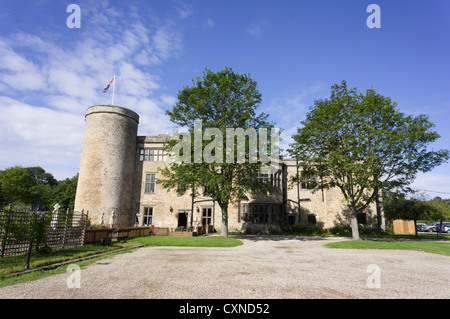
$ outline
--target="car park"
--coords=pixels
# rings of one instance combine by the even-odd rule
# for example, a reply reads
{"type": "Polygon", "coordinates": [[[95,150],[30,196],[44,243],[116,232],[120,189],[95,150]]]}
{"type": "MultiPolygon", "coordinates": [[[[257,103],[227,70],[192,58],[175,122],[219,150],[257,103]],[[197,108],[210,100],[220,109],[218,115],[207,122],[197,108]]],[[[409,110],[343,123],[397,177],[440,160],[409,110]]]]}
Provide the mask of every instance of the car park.
{"type": "Polygon", "coordinates": [[[439,223],[434,222],[429,224],[428,224],[423,227],[423,231],[427,232],[431,232],[435,231],[436,227],[436,225],[439,223]]]}
{"type": "Polygon", "coordinates": [[[443,222],[442,225],[442,231],[441,229],[441,225],[442,224],[438,223],[437,224],[435,227],[434,231],[439,232],[439,231],[442,232],[448,232],[448,231],[450,227],[450,223],[448,222],[443,222]]]}
{"type": "Polygon", "coordinates": [[[417,223],[416,226],[417,231],[423,232],[424,231],[424,227],[427,225],[423,223],[417,223]]]}

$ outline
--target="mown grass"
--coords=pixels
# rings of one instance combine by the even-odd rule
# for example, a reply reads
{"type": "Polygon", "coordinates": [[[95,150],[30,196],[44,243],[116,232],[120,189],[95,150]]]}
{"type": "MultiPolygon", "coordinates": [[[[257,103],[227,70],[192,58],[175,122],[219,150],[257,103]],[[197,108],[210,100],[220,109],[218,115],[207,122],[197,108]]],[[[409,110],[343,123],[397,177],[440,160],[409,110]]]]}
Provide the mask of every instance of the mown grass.
{"type": "Polygon", "coordinates": [[[358,249],[383,249],[406,250],[410,250],[421,251],[438,254],[450,256],[450,243],[446,242],[438,241],[416,241],[394,240],[361,240],[357,241],[349,240],[347,241],[343,241],[325,244],[326,247],[331,248],[358,249]]]}
{"type": "Polygon", "coordinates": [[[190,247],[233,247],[238,246],[244,244],[239,240],[234,238],[228,237],[213,236],[199,237],[183,237],[161,236],[143,236],[125,240],[129,243],[142,244],[146,246],[167,246],[190,247]]]}

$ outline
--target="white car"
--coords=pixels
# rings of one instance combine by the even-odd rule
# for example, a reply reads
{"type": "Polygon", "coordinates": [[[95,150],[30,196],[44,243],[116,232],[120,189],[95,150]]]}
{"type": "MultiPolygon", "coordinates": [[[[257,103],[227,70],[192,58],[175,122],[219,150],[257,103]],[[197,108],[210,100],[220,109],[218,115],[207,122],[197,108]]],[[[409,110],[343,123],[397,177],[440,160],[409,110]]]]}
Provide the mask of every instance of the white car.
{"type": "Polygon", "coordinates": [[[435,222],[433,223],[427,224],[427,225],[423,227],[423,231],[427,232],[431,232],[435,231],[436,227],[437,224],[439,224],[435,222]]]}

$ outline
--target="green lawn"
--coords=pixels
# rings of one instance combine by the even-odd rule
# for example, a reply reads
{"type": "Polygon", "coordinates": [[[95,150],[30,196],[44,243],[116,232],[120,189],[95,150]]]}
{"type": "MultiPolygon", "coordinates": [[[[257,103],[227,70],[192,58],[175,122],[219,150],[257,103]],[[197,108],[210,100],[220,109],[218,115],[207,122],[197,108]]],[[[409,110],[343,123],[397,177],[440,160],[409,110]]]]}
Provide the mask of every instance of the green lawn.
{"type": "Polygon", "coordinates": [[[238,246],[244,244],[239,240],[234,238],[226,237],[212,236],[202,237],[183,237],[161,236],[145,236],[143,237],[138,237],[126,240],[127,244],[128,243],[142,244],[146,246],[164,246],[199,247],[233,247],[238,246]]]}
{"type": "Polygon", "coordinates": [[[450,243],[443,241],[412,241],[390,240],[362,240],[356,241],[350,240],[348,241],[342,241],[333,243],[325,244],[326,247],[331,248],[359,249],[387,249],[408,250],[412,250],[421,251],[438,254],[450,256],[450,243]]]}
{"type": "MultiPolygon", "coordinates": [[[[30,269],[43,267],[67,261],[83,258],[102,253],[111,252],[128,246],[132,246],[132,243],[117,243],[111,246],[91,245],[86,245],[70,248],[58,250],[46,253],[42,252],[33,252],[30,259],[30,269]]],[[[22,271],[23,271],[27,260],[27,253],[17,256],[0,258],[0,276],[22,271]]]]}

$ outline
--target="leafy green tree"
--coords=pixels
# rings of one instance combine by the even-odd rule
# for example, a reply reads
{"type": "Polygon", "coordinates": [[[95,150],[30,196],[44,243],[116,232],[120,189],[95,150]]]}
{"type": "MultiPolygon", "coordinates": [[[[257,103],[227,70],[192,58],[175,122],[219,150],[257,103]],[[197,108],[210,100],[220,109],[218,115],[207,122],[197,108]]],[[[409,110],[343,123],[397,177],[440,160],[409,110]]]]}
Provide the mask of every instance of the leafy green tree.
{"type": "Polygon", "coordinates": [[[51,173],[46,172],[42,167],[36,166],[38,167],[27,167],[26,169],[31,176],[37,181],[42,184],[46,184],[51,186],[51,187],[55,186],[59,183],[58,182],[51,173]]]}
{"type": "Polygon", "coordinates": [[[18,203],[22,203],[26,205],[34,204],[36,199],[33,190],[36,185],[36,182],[26,169],[20,166],[17,166],[9,168],[0,171],[0,182],[2,190],[3,197],[6,205],[13,205],[18,203]]]}
{"type": "MultiPolygon", "coordinates": [[[[170,117],[171,121],[180,127],[186,129],[189,134],[183,137],[184,142],[189,142],[187,147],[178,152],[184,160],[176,160],[161,173],[165,177],[157,181],[170,190],[176,188],[180,194],[186,190],[195,191],[196,187],[202,186],[206,187],[208,195],[218,203],[222,212],[222,219],[221,236],[228,236],[228,204],[243,200],[247,200],[249,193],[263,193],[270,190],[270,185],[258,182],[258,173],[265,164],[260,160],[253,162],[248,159],[256,152],[259,156],[258,147],[252,144],[250,138],[245,139],[245,151],[241,154],[238,150],[237,142],[227,129],[254,129],[260,142],[259,128],[271,129],[274,125],[266,120],[269,115],[255,113],[261,102],[261,95],[257,87],[257,83],[247,75],[237,74],[231,68],[227,67],[217,72],[205,69],[203,76],[195,78],[191,87],[185,86],[178,94],[178,100],[173,109],[166,112],[170,117]],[[195,139],[196,133],[204,137],[198,144],[195,139]],[[205,138],[208,129],[212,130],[216,133],[205,138]],[[179,185],[185,185],[185,188],[178,188],[179,185]],[[244,156],[246,160],[242,161],[240,156],[244,156]]],[[[174,138],[166,147],[173,153],[181,139],[174,138]]],[[[272,144],[268,144],[268,153],[272,152],[272,144]]]]}
{"type": "Polygon", "coordinates": [[[375,200],[382,189],[391,189],[395,186],[403,187],[412,182],[418,172],[426,172],[448,160],[449,150],[432,151],[426,148],[441,136],[432,129],[434,126],[425,115],[413,116],[404,114],[396,108],[397,104],[379,94],[372,88],[361,94],[356,88],[349,89],[344,80],[340,85],[332,85],[330,99],[316,100],[293,137],[294,141],[291,145],[290,154],[298,159],[306,176],[316,176],[315,190],[337,187],[342,193],[349,212],[353,239],[360,240],[357,219],[357,214],[365,209],[375,200]]]}
{"type": "Polygon", "coordinates": [[[434,215],[436,210],[428,201],[417,198],[407,198],[405,194],[401,193],[399,194],[394,192],[386,191],[383,194],[383,201],[385,217],[389,219],[396,219],[413,220],[415,228],[415,236],[418,237],[417,225],[417,221],[420,220],[427,219],[434,215]]]}
{"type": "Polygon", "coordinates": [[[72,211],[74,210],[74,206],[77,186],[78,178],[78,174],[71,178],[67,178],[63,180],[58,182],[58,185],[54,187],[54,200],[55,204],[59,202],[60,210],[66,210],[68,209],[72,211]]]}
{"type": "Polygon", "coordinates": [[[14,166],[0,171],[0,175],[1,195],[4,205],[27,206],[31,205],[35,206],[38,205],[46,209],[50,209],[54,201],[53,196],[53,188],[57,183],[52,174],[45,172],[45,170],[40,167],[28,167],[14,166]]]}
{"type": "Polygon", "coordinates": [[[440,222],[441,226],[439,229],[441,230],[442,228],[442,222],[448,220],[446,219],[450,219],[450,203],[438,197],[437,197],[432,200],[428,201],[428,205],[433,208],[432,209],[432,210],[429,217],[433,220],[437,222],[440,222]]]}

